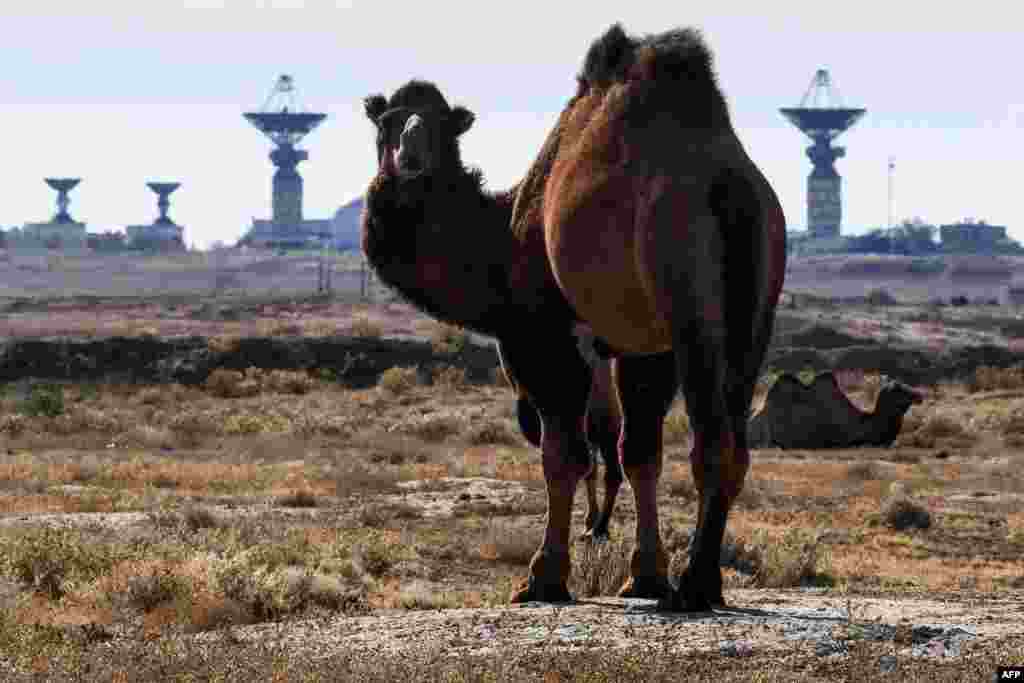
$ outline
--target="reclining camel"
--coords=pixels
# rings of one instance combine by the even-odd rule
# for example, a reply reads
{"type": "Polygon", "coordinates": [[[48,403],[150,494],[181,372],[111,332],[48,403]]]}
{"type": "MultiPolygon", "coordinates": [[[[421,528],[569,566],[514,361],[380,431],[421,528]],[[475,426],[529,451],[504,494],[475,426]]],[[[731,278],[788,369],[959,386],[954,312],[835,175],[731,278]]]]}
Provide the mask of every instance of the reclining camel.
{"type": "Polygon", "coordinates": [[[769,390],[762,409],[749,421],[747,443],[752,448],[814,449],[850,448],[861,446],[890,446],[900,432],[904,416],[911,406],[924,400],[921,393],[900,382],[889,379],[884,380],[873,410],[867,413],[856,407],[841,390],[833,372],[817,374],[811,385],[806,385],[792,374],[782,374],[769,390]]]}

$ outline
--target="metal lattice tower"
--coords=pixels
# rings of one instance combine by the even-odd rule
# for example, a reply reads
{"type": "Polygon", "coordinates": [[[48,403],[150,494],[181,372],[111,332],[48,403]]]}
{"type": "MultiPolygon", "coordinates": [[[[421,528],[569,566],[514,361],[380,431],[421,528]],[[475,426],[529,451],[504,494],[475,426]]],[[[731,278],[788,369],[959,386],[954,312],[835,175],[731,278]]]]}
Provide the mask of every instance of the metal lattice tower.
{"type": "Polygon", "coordinates": [[[297,170],[297,164],[308,159],[308,152],[296,148],[300,141],[321,124],[327,115],[322,113],[311,113],[304,110],[299,102],[293,79],[288,75],[280,75],[260,112],[245,113],[244,117],[276,145],[269,157],[277,169],[273,177],[273,222],[284,228],[297,230],[303,219],[302,205],[303,181],[297,170]]]}
{"type": "Polygon", "coordinates": [[[807,202],[807,228],[812,237],[839,237],[842,217],[841,202],[841,179],[834,166],[835,160],[845,156],[845,148],[831,144],[836,137],[850,128],[866,113],[866,109],[844,107],[827,69],[819,69],[815,74],[799,106],[794,108],[782,108],[778,111],[812,140],[812,145],[805,150],[814,167],[808,177],[807,202]]]}

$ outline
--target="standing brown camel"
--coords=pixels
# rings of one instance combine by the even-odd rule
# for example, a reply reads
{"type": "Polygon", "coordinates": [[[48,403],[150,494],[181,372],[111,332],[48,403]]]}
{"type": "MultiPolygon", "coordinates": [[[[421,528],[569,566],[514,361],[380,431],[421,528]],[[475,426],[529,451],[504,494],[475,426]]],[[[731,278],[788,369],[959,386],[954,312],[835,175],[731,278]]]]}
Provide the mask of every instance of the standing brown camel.
{"type": "Polygon", "coordinates": [[[592,375],[577,346],[574,331],[586,326],[603,352],[613,357],[610,375],[623,412],[617,452],[637,504],[636,540],[625,595],[661,597],[666,608],[703,611],[723,602],[719,557],[729,507],[740,491],[750,461],[745,431],[753,390],[769,338],[784,272],[785,222],[777,197],[738,141],[712,71],[710,53],[696,32],[686,29],[635,39],[615,25],[590,47],[577,87],[526,178],[510,192],[491,194],[482,190],[480,173],[463,167],[457,141],[474,120],[468,109],[449,106],[435,85],[413,80],[391,95],[367,97],[366,112],[377,126],[378,172],[368,190],[364,221],[364,250],[380,277],[429,314],[497,337],[504,367],[540,415],[542,459],[548,496],[546,530],[525,584],[512,600],[566,601],[569,596],[571,506],[576,486],[593,468],[584,429],[592,375]],[[691,561],[676,589],[667,579],[668,560],[659,537],[656,492],[661,469],[661,425],[681,383],[695,437],[691,459],[700,501],[691,561]],[[500,229],[501,217],[512,205],[511,227],[500,229]]]}

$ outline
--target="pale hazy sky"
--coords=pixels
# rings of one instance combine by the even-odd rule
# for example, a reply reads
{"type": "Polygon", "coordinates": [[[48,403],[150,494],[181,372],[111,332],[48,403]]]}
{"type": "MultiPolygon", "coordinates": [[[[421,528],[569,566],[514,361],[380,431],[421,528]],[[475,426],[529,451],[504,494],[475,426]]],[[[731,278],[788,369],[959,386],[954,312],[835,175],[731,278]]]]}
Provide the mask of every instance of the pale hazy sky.
{"type": "Polygon", "coordinates": [[[373,132],[360,104],[366,94],[391,91],[412,76],[436,81],[451,102],[466,105],[477,114],[476,126],[464,137],[463,159],[482,168],[492,188],[504,188],[522,176],[574,86],[574,77],[590,42],[617,20],[631,33],[654,32],[685,24],[701,28],[716,55],[717,71],[742,140],[780,194],[790,227],[805,228],[806,139],[777,113],[778,107],[797,105],[816,69],[828,67],[846,105],[869,109],[859,124],[840,139],[848,154],[836,165],[843,176],[844,230],[881,225],[887,218],[887,158],[896,157],[896,218],[919,217],[938,224],[973,216],[1008,226],[1013,236],[1024,241],[1024,210],[1018,196],[1024,152],[1024,99],[1019,76],[1024,51],[1015,3],[995,2],[636,2],[385,2],[182,0],[4,0],[0,5],[0,119],[9,134],[3,147],[0,227],[47,219],[54,213],[54,193],[42,183],[43,176],[83,176],[72,196],[72,213],[94,232],[154,219],[156,198],[143,184],[148,180],[178,180],[184,185],[173,198],[172,217],[186,228],[186,241],[204,246],[215,240],[235,241],[255,217],[270,217],[270,144],[241,118],[242,112],[260,107],[279,73],[293,74],[303,103],[330,116],[304,143],[311,159],[303,164],[306,218],[324,218],[364,190],[374,170],[373,132]]]}

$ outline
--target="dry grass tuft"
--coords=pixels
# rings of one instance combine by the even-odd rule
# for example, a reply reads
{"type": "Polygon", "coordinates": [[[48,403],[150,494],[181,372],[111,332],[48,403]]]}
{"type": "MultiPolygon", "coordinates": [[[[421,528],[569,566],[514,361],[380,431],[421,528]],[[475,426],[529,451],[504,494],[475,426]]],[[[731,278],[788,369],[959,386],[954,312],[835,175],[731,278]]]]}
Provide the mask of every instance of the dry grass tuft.
{"type": "Polygon", "coordinates": [[[873,461],[852,463],[846,467],[846,479],[856,481],[865,481],[880,480],[883,478],[883,474],[877,463],[873,461]]]}
{"type": "Polygon", "coordinates": [[[524,442],[523,437],[504,420],[492,420],[475,425],[466,436],[466,441],[471,445],[494,445],[521,446],[524,442]]]}
{"type": "Polygon", "coordinates": [[[353,319],[349,332],[350,336],[355,337],[364,338],[377,339],[383,336],[383,329],[382,325],[369,319],[365,316],[358,316],[353,319]]]}
{"type": "Polygon", "coordinates": [[[766,530],[755,531],[753,542],[748,545],[736,540],[733,545],[737,563],[745,563],[753,568],[753,585],[766,588],[781,588],[828,584],[832,581],[830,573],[830,557],[822,544],[822,535],[797,528],[787,530],[781,538],[770,538],[766,530]]]}
{"type": "Polygon", "coordinates": [[[357,514],[357,518],[361,525],[368,528],[379,529],[387,527],[396,520],[410,520],[422,518],[422,512],[418,507],[404,502],[389,502],[387,503],[373,503],[362,506],[357,514]]]}
{"type": "Polygon", "coordinates": [[[977,367],[974,374],[967,383],[968,391],[972,392],[1019,389],[1024,388],[1024,366],[1018,366],[1007,368],[1002,368],[987,366],[977,367]]]}
{"type": "Polygon", "coordinates": [[[480,544],[478,552],[480,559],[499,562],[517,566],[524,566],[529,565],[538,547],[538,540],[529,534],[523,533],[523,528],[506,523],[496,522],[491,524],[487,531],[485,538],[480,544]]]}
{"type": "Polygon", "coordinates": [[[408,392],[418,384],[418,373],[415,367],[392,367],[382,373],[378,381],[378,387],[388,393],[394,395],[400,395],[408,392]]]}
{"type": "Polygon", "coordinates": [[[432,380],[434,385],[447,390],[456,390],[464,388],[467,384],[467,375],[465,369],[449,365],[443,365],[434,369],[432,376],[432,380]]]}
{"type": "Polygon", "coordinates": [[[939,413],[933,413],[925,418],[915,430],[911,432],[905,431],[898,436],[897,445],[901,447],[933,448],[940,444],[958,447],[970,447],[977,439],[976,435],[970,433],[959,420],[947,415],[939,413]]]}
{"type": "Polygon", "coordinates": [[[412,420],[396,426],[398,431],[418,438],[429,443],[439,443],[460,433],[465,427],[463,420],[451,415],[428,415],[416,420],[412,420]]]}
{"type": "Polygon", "coordinates": [[[613,537],[607,542],[598,544],[587,542],[579,544],[574,555],[573,569],[569,584],[570,592],[579,597],[615,596],[629,578],[632,549],[621,537],[613,537]]]}
{"type": "Polygon", "coordinates": [[[248,396],[253,396],[259,393],[259,385],[251,380],[247,381],[243,372],[217,367],[208,377],[204,383],[204,387],[208,393],[220,398],[238,398],[248,396]]]}

